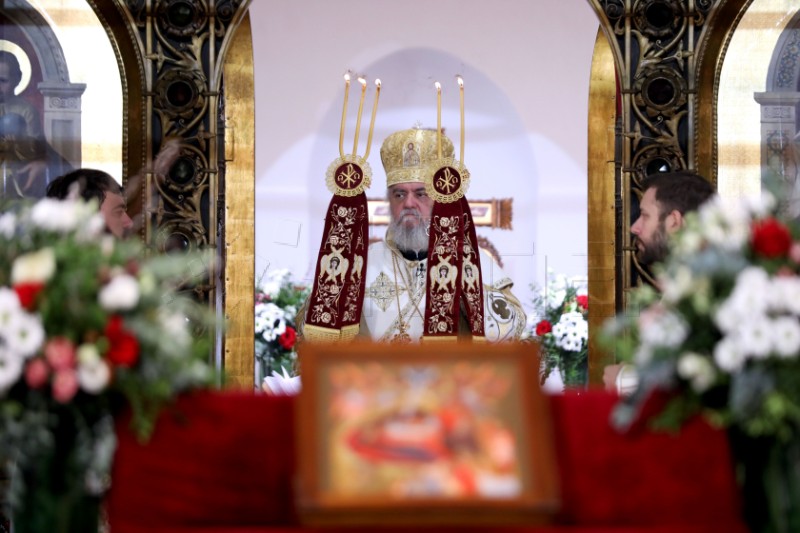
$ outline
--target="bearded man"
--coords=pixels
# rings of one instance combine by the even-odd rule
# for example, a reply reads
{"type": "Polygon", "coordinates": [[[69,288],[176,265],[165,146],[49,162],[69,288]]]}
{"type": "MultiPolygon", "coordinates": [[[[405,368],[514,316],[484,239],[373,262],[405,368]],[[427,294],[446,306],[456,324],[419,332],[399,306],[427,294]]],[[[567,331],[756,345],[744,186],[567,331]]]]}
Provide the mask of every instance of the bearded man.
{"type": "MultiPolygon", "coordinates": [[[[684,172],[660,173],[648,176],[642,183],[643,194],[639,204],[640,211],[639,216],[631,227],[631,233],[635,236],[636,258],[640,265],[648,267],[665,260],[669,253],[669,236],[683,227],[686,214],[696,210],[716,193],[708,180],[696,174],[684,172]]],[[[603,379],[606,389],[623,394],[631,393],[635,388],[638,381],[634,368],[630,365],[617,365],[608,365],[604,370],[603,379]]]]}
{"type": "MultiPolygon", "coordinates": [[[[385,140],[381,149],[381,157],[387,179],[387,197],[390,209],[390,223],[384,240],[371,245],[368,251],[366,291],[359,331],[359,335],[383,342],[416,342],[423,336],[427,286],[430,280],[426,280],[430,224],[434,201],[426,192],[425,182],[430,179],[430,163],[438,159],[437,134],[435,130],[415,128],[394,133],[385,140]],[[416,157],[407,157],[408,147],[413,147],[416,157]]],[[[525,326],[526,317],[520,302],[510,291],[513,283],[485,251],[480,250],[480,263],[483,280],[485,337],[490,341],[513,340],[519,338],[525,326]]],[[[453,143],[442,134],[442,154],[444,158],[453,158],[453,143]]],[[[459,336],[467,336],[470,332],[462,305],[459,327],[459,336]]]]}

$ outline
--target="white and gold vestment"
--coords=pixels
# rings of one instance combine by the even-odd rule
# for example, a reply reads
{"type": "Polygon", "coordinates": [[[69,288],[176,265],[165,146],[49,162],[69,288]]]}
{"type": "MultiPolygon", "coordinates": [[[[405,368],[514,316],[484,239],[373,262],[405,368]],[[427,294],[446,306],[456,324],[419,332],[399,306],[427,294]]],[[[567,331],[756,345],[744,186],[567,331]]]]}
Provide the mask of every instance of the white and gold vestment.
{"type": "MultiPolygon", "coordinates": [[[[427,259],[411,260],[404,258],[391,241],[384,240],[370,245],[368,254],[366,288],[359,335],[368,337],[375,341],[386,342],[404,340],[406,334],[411,341],[418,342],[422,336],[425,310],[427,259]]],[[[510,290],[513,284],[488,253],[480,249],[480,257],[483,281],[486,339],[491,342],[514,340],[519,338],[525,326],[526,316],[520,303],[510,290]]],[[[469,335],[469,330],[462,314],[459,335],[469,335]]]]}

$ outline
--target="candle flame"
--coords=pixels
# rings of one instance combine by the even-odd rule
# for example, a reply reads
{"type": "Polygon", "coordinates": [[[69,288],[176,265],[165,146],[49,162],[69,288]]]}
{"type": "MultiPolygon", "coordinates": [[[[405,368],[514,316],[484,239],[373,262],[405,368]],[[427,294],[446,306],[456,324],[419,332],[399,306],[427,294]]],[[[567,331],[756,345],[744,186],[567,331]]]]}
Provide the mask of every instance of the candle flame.
{"type": "Polygon", "coordinates": [[[365,78],[361,77],[359,77],[358,80],[359,83],[361,83],[362,87],[366,87],[366,85],[367,83],[365,78]]]}
{"type": "Polygon", "coordinates": [[[438,93],[439,92],[441,91],[441,85],[438,81],[436,82],[435,83],[435,87],[438,93]]]}
{"type": "Polygon", "coordinates": [[[376,79],[375,82],[376,87],[379,89],[381,88],[381,81],[380,79],[376,79]]]}
{"type": "Polygon", "coordinates": [[[345,82],[348,83],[350,82],[350,76],[349,72],[347,73],[345,73],[344,78],[345,82]]]}
{"type": "Polygon", "coordinates": [[[460,88],[463,88],[464,85],[463,80],[461,76],[457,76],[457,81],[460,88]]]}

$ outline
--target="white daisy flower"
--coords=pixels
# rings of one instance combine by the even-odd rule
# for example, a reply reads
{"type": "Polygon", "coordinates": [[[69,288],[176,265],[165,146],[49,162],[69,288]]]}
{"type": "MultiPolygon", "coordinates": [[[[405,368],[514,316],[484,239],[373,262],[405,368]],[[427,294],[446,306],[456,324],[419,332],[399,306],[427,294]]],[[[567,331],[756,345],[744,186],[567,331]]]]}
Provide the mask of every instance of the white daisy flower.
{"type": "Polygon", "coordinates": [[[782,316],[772,320],[772,331],[774,347],[775,352],[781,357],[786,358],[790,358],[797,357],[800,350],[800,325],[796,316],[782,316]]]}

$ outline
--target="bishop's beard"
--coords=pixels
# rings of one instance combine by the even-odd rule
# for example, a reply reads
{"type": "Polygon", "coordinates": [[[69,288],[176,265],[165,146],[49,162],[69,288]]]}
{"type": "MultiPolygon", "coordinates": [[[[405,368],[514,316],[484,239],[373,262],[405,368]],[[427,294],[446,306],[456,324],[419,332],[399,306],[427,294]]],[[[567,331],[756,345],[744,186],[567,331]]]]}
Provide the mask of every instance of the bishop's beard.
{"type": "Polygon", "coordinates": [[[390,222],[389,229],[392,235],[392,240],[399,250],[405,251],[420,252],[427,251],[429,242],[428,229],[430,221],[421,219],[419,223],[409,227],[403,223],[404,214],[418,214],[418,212],[411,210],[404,210],[398,219],[394,219],[390,222]]]}

